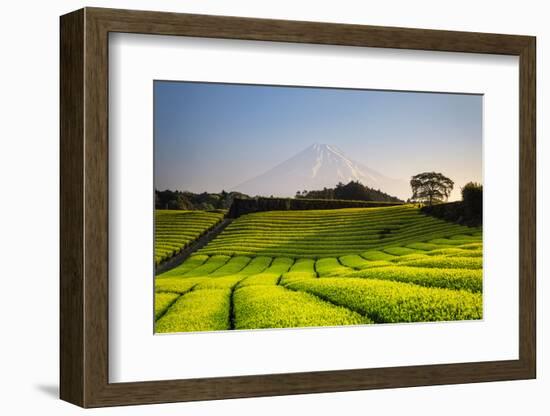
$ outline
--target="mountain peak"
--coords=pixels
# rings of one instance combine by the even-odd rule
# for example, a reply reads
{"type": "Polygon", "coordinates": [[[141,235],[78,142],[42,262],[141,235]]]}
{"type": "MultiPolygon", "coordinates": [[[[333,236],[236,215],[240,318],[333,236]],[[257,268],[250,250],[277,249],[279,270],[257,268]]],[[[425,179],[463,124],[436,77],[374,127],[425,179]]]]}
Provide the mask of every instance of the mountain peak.
{"type": "Polygon", "coordinates": [[[316,142],[309,147],[309,149],[320,150],[334,148],[335,146],[323,143],[318,143],[316,142]]]}
{"type": "Polygon", "coordinates": [[[350,159],[339,149],[333,145],[321,143],[314,143],[307,148],[264,173],[237,186],[233,189],[252,196],[257,195],[286,197],[295,195],[297,191],[310,190],[316,190],[333,187],[339,182],[346,183],[352,181],[358,181],[364,185],[375,189],[379,189],[392,195],[403,197],[401,181],[396,181],[386,177],[375,171],[350,159]],[[396,187],[396,182],[400,182],[400,186],[396,187]]]}

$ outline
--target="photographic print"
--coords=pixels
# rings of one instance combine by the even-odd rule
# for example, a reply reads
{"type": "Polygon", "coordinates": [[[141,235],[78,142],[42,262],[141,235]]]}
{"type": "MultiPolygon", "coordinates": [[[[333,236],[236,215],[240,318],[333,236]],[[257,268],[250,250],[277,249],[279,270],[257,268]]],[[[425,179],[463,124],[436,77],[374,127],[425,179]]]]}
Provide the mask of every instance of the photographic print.
{"type": "Polygon", "coordinates": [[[154,191],[155,333],[169,333],[453,321],[478,320],[483,318],[482,149],[482,95],[471,94],[171,81],[154,81],[154,191]]]}

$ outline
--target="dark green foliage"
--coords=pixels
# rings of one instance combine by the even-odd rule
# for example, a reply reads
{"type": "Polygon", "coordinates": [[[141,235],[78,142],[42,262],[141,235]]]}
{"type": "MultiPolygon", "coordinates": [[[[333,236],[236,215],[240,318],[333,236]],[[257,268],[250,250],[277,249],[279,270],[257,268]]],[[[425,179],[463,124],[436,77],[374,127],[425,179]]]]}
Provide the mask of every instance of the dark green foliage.
{"type": "Polygon", "coordinates": [[[482,211],[483,195],[483,189],[482,185],[474,182],[469,182],[461,189],[463,201],[464,211],[464,216],[472,221],[476,221],[481,224],[482,211]]]}
{"type": "Polygon", "coordinates": [[[393,202],[404,202],[398,198],[385,193],[378,189],[369,188],[358,181],[351,181],[347,184],[339,183],[333,188],[323,188],[323,190],[313,190],[305,192],[298,191],[295,198],[324,199],[329,199],[364,201],[393,202]]]}
{"type": "Polygon", "coordinates": [[[454,202],[421,207],[421,211],[426,214],[431,216],[469,226],[481,226],[482,220],[483,186],[477,183],[470,182],[461,188],[463,200],[454,202]]]}
{"type": "Polygon", "coordinates": [[[219,193],[210,193],[204,192],[199,194],[190,192],[186,192],[167,190],[161,191],[155,190],[155,209],[162,209],[197,210],[204,210],[209,211],[222,209],[226,210],[230,208],[234,198],[249,198],[248,196],[239,192],[229,192],[223,191],[219,193]]]}
{"type": "Polygon", "coordinates": [[[328,199],[307,199],[303,197],[293,199],[291,198],[273,198],[258,197],[254,198],[235,198],[227,215],[230,218],[236,218],[248,214],[269,211],[283,211],[306,210],[326,210],[350,208],[362,208],[385,207],[396,205],[401,205],[401,202],[362,201],[356,200],[328,199]]]}
{"type": "Polygon", "coordinates": [[[445,200],[447,200],[454,186],[454,182],[442,174],[434,172],[423,172],[412,177],[410,183],[413,194],[411,199],[414,201],[424,202],[431,206],[435,202],[439,202],[445,200]]]}

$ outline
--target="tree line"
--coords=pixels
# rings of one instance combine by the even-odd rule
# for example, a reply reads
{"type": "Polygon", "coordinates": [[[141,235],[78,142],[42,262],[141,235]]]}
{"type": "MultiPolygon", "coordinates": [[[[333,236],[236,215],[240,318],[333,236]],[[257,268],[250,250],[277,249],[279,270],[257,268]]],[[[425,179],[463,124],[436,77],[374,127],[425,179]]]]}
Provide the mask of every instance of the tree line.
{"type": "MultiPolygon", "coordinates": [[[[155,190],[155,209],[202,210],[230,209],[234,198],[250,199],[249,195],[234,191],[230,192],[223,190],[218,193],[195,193],[187,191],[155,190]]],[[[296,191],[295,199],[308,199],[383,202],[404,202],[400,199],[390,195],[378,189],[371,188],[362,184],[358,181],[351,181],[344,185],[341,181],[333,188],[325,187],[321,190],[310,190],[296,191]]],[[[447,201],[454,187],[454,182],[443,174],[435,172],[423,172],[412,177],[410,181],[412,196],[406,202],[417,202],[429,207],[439,205],[447,201]]],[[[477,219],[481,217],[482,195],[482,185],[474,182],[468,182],[461,190],[463,198],[460,205],[460,213],[449,213],[441,215],[460,216],[477,219]]],[[[441,207],[438,211],[452,210],[451,207],[445,208],[441,207]]]]}
{"type": "Polygon", "coordinates": [[[297,191],[295,196],[296,198],[340,200],[370,201],[381,202],[403,202],[403,201],[380,190],[371,188],[362,184],[358,181],[351,181],[344,185],[341,181],[333,188],[327,188],[325,187],[321,190],[309,190],[297,191]]]}
{"type": "Polygon", "coordinates": [[[249,198],[248,195],[238,192],[227,192],[223,190],[219,193],[210,193],[206,192],[200,193],[195,193],[187,191],[179,191],[165,190],[163,191],[155,190],[155,209],[198,210],[229,209],[232,203],[234,198],[249,198]]]}

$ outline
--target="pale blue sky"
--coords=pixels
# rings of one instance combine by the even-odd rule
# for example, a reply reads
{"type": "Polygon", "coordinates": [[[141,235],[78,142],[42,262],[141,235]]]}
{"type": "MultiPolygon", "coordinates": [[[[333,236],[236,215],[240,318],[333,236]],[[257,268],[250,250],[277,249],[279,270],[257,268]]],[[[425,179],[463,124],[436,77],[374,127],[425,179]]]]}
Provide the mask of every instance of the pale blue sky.
{"type": "Polygon", "coordinates": [[[215,192],[231,188],[266,171],[314,143],[334,144],[348,157],[392,178],[409,180],[412,175],[425,171],[438,171],[453,179],[457,190],[469,180],[482,182],[482,95],[425,93],[360,90],[155,81],[154,88],[155,183],[157,189],[172,189],[215,192]]]}

